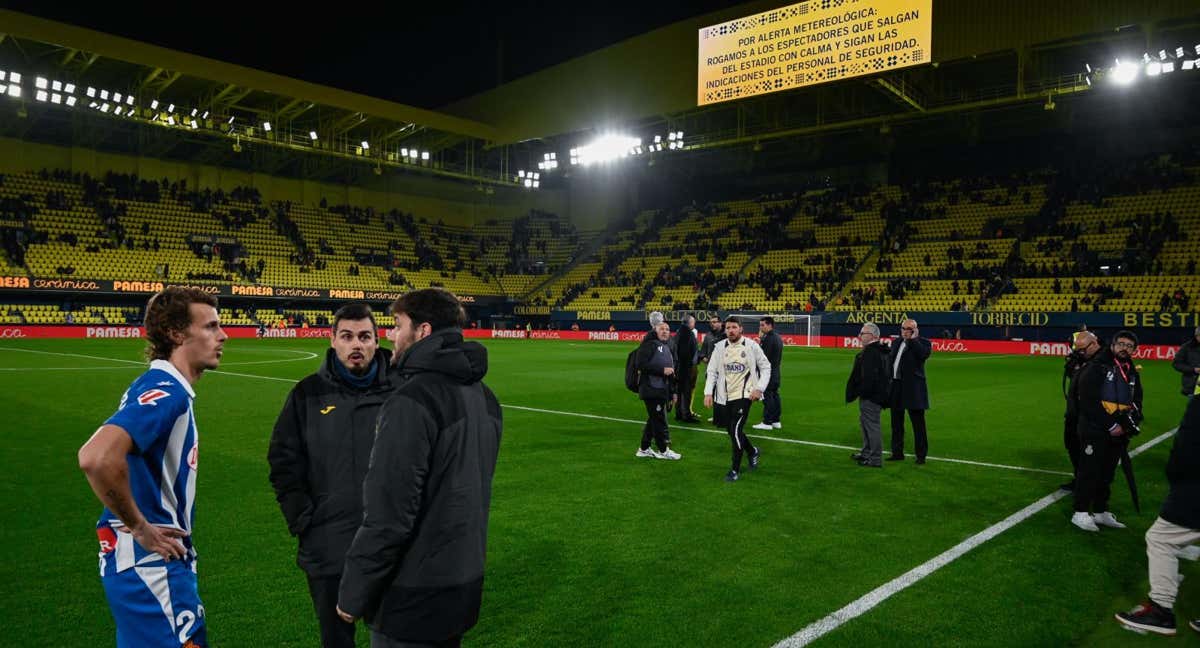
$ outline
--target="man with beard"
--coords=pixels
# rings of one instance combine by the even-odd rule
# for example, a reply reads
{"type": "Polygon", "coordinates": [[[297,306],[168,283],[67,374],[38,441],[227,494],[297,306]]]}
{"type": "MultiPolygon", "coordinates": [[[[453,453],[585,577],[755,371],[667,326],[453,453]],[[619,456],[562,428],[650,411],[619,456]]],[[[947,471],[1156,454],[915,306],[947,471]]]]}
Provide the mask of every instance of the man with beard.
{"type": "Polygon", "coordinates": [[[748,454],[750,470],[758,469],[760,450],[751,444],[743,431],[753,401],[761,400],[771,374],[771,366],[761,348],[755,341],[743,336],[741,324],[737,317],[731,315],[726,322],[726,338],[715,345],[708,368],[705,389],[705,407],[712,407],[716,403],[725,404],[727,416],[727,431],[731,439],[732,451],[731,469],[725,477],[725,481],[732,482],[739,480],[741,463],[744,454],[748,454]]]}
{"type": "Polygon", "coordinates": [[[1067,358],[1064,370],[1064,378],[1067,382],[1064,391],[1066,410],[1064,418],[1064,444],[1073,468],[1073,479],[1060,486],[1061,490],[1074,491],[1081,449],[1081,438],[1078,430],[1079,410],[1078,403],[1077,378],[1080,373],[1100,350],[1102,346],[1094,333],[1084,330],[1074,334],[1074,350],[1067,358]]]}
{"type": "Polygon", "coordinates": [[[480,344],[463,340],[462,326],[467,319],[458,298],[444,289],[431,288],[407,292],[391,305],[396,324],[391,336],[396,354],[395,373],[399,385],[380,410],[371,460],[363,485],[363,518],[347,554],[339,592],[338,613],[348,624],[363,616],[372,630],[371,646],[378,648],[420,645],[457,646],[478,620],[482,596],[491,490],[502,432],[501,404],[482,380],[487,371],[487,350],[480,344]]]}
{"type": "MultiPolygon", "coordinates": [[[[705,338],[701,349],[700,360],[706,363],[706,367],[711,365],[713,361],[713,351],[717,343],[725,339],[725,332],[724,325],[718,316],[714,315],[710,319],[710,332],[705,338]]],[[[725,404],[717,403],[713,406],[713,416],[708,420],[718,427],[725,427],[727,423],[725,404]]]]}
{"type": "Polygon", "coordinates": [[[692,401],[694,389],[697,378],[697,368],[700,352],[698,347],[695,326],[695,318],[689,314],[683,320],[676,334],[677,386],[677,403],[675,413],[675,419],[680,422],[689,423],[696,423],[700,420],[695,417],[692,411],[692,401]]]}
{"type": "Polygon", "coordinates": [[[375,420],[392,387],[389,378],[390,351],[378,348],[377,327],[368,304],[354,303],[342,306],[334,315],[330,346],[318,371],[300,381],[292,390],[276,422],[269,446],[270,479],[290,534],[299,537],[297,564],[306,574],[324,648],[354,647],[356,626],[343,622],[336,613],[337,597],[345,556],[362,517],[362,483],[366,474],[375,437],[375,420]]]}
{"type": "Polygon", "coordinates": [[[1118,529],[1125,528],[1109,510],[1110,489],[1119,461],[1128,461],[1127,448],[1130,436],[1137,433],[1136,425],[1141,419],[1142,388],[1140,377],[1130,358],[1137,348],[1137,338],[1131,331],[1118,332],[1111,346],[1097,354],[1078,376],[1079,414],[1078,428],[1082,446],[1075,490],[1073,524],[1081,529],[1096,533],[1098,525],[1118,529]]]}

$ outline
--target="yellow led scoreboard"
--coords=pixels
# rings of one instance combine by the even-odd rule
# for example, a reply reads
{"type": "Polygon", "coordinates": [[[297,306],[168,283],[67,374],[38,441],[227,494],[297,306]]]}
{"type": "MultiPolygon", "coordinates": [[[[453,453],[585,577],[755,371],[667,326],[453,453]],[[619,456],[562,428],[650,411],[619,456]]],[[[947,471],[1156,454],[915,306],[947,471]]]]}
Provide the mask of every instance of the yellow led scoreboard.
{"type": "Polygon", "coordinates": [[[931,61],[932,0],[807,0],[802,2],[700,29],[697,102],[700,106],[924,64],[931,61]]]}

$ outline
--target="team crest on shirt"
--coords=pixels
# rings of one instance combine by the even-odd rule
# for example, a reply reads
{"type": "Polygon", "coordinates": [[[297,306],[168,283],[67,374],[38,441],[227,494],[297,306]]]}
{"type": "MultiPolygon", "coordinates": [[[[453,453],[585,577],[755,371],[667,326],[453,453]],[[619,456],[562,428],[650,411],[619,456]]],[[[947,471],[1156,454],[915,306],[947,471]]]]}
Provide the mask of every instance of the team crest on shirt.
{"type": "Polygon", "coordinates": [[[157,401],[170,396],[170,393],[159,389],[152,389],[146,391],[139,395],[137,399],[140,405],[144,406],[148,405],[156,407],[156,401],[157,401]]]}

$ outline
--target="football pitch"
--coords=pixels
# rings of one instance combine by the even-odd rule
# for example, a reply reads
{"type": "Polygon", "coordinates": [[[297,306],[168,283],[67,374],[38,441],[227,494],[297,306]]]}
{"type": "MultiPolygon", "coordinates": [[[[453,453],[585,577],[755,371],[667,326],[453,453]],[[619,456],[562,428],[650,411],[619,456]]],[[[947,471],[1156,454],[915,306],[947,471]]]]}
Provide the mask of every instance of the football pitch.
{"type": "MultiPolygon", "coordinates": [[[[482,618],[465,643],[480,646],[769,646],[805,631],[817,646],[903,646],[1200,645],[1185,621],[1200,616],[1200,567],[1184,561],[1176,639],[1137,636],[1118,627],[1111,615],[1142,600],[1148,588],[1143,535],[1167,492],[1163,468],[1184,406],[1177,375],[1165,361],[1143,362],[1146,420],[1132,447],[1150,444],[1134,460],[1143,507],[1137,515],[1119,471],[1113,486],[1112,511],[1130,528],[1089,534],[1070,525],[1071,500],[1053,498],[1070,469],[1062,443],[1061,359],[935,353],[928,362],[930,461],[915,466],[909,433],[907,462],[886,462],[883,470],[861,468],[848,459],[860,443],[857,406],[843,403],[851,351],[788,348],[782,368],[783,428],[752,438],[762,450],[761,467],[733,484],[723,482],[730,455],[728,436],[708,425],[671,426],[673,445],[684,457],[678,462],[634,458],[646,411],[621,380],[629,344],[491,340],[488,382],[504,406],[505,427],[494,484],[482,618]]],[[[0,346],[0,498],[0,593],[0,641],[21,646],[112,645],[114,630],[98,579],[95,522],[101,508],[77,465],[76,450],[115,408],[126,385],[141,371],[140,340],[5,340],[0,346]]],[[[201,440],[195,538],[210,640],[214,646],[315,646],[318,630],[303,576],[267,478],[266,452],[271,429],[292,383],[317,369],[327,341],[229,340],[221,369],[198,381],[195,409],[201,440]]],[[[890,439],[884,412],[884,447],[890,439]]]]}

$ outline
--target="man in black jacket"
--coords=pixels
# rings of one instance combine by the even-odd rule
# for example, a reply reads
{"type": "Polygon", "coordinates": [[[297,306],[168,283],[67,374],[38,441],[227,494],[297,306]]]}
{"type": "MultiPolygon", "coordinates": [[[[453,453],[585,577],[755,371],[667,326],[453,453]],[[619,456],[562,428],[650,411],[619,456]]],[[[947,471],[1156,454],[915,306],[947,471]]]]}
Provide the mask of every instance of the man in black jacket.
{"type": "Polygon", "coordinates": [[[640,446],[635,456],[674,460],[682,457],[669,447],[670,441],[666,412],[673,396],[675,377],[674,359],[667,343],[670,337],[669,324],[659,321],[644,338],[637,352],[636,365],[640,375],[638,390],[640,399],[644,402],[647,413],[647,421],[644,427],[640,446]],[[651,447],[652,439],[657,446],[657,450],[651,447]]]}
{"type": "Polygon", "coordinates": [[[1140,377],[1131,357],[1137,348],[1137,338],[1131,331],[1119,331],[1109,348],[1099,352],[1077,377],[1079,416],[1078,428],[1082,446],[1074,494],[1075,513],[1070,521],[1083,530],[1095,532],[1102,526],[1119,529],[1125,528],[1108,509],[1111,486],[1119,461],[1128,461],[1127,447],[1130,437],[1137,432],[1133,428],[1141,419],[1142,389],[1140,377]]]}
{"type": "Polygon", "coordinates": [[[339,594],[338,612],[347,623],[363,616],[372,630],[372,646],[386,648],[414,645],[455,646],[478,619],[482,596],[491,487],[502,433],[501,407],[493,393],[481,382],[487,371],[487,350],[477,343],[464,341],[461,328],[466,318],[457,297],[442,289],[432,288],[407,292],[390,307],[397,322],[391,336],[398,359],[394,370],[399,385],[380,410],[370,465],[363,484],[364,517],[347,554],[339,594]]]}
{"type": "MultiPolygon", "coordinates": [[[[706,336],[701,347],[700,360],[707,364],[712,363],[712,355],[717,343],[725,339],[724,323],[717,315],[710,317],[710,331],[706,336]]],[[[716,427],[725,428],[728,423],[725,404],[715,403],[713,407],[713,416],[710,420],[716,427]]]]}
{"type": "Polygon", "coordinates": [[[1194,336],[1182,345],[1178,350],[1172,364],[1173,368],[1182,374],[1182,380],[1181,391],[1184,396],[1191,396],[1197,394],[1197,380],[1200,375],[1200,326],[1194,330],[1194,336]]]}
{"type": "Polygon", "coordinates": [[[354,646],[355,626],[341,621],[336,612],[338,587],[346,554],[362,516],[362,483],[366,474],[375,435],[375,418],[391,390],[389,371],[390,351],[378,348],[377,328],[368,305],[358,303],[342,306],[334,316],[331,346],[319,370],[299,382],[292,390],[275,424],[269,446],[270,479],[290,533],[300,537],[296,563],[304,570],[321,630],[321,643],[325,648],[354,646]]]}
{"type": "Polygon", "coordinates": [[[678,389],[675,416],[675,420],[686,423],[696,423],[700,420],[694,416],[692,409],[692,400],[698,373],[697,368],[699,353],[694,316],[687,315],[683,320],[676,334],[677,385],[678,389]]]}
{"type": "Polygon", "coordinates": [[[1062,490],[1073,491],[1075,487],[1075,477],[1078,471],[1079,458],[1082,448],[1078,427],[1079,412],[1078,402],[1077,377],[1102,348],[1097,336],[1090,331],[1082,330],[1073,336],[1073,350],[1066,360],[1064,368],[1064,378],[1068,381],[1064,390],[1066,405],[1064,417],[1064,445],[1073,468],[1073,479],[1059,486],[1062,490]]]}
{"type": "MultiPolygon", "coordinates": [[[[1189,403],[1179,427],[1166,468],[1169,490],[1158,517],[1146,534],[1150,589],[1148,599],[1130,611],[1116,614],[1117,620],[1124,625],[1165,635],[1173,636],[1177,630],[1173,608],[1182,578],[1178,570],[1178,551],[1200,542],[1200,398],[1193,398],[1189,403]]],[[[1200,633],[1200,619],[1189,622],[1192,628],[1200,633]]]]}
{"type": "Polygon", "coordinates": [[[779,392],[781,380],[781,363],[784,345],[782,339],[774,330],[774,317],[766,316],[761,319],[759,323],[760,336],[759,343],[765,356],[771,364],[771,375],[767,388],[763,394],[763,422],[752,427],[763,430],[781,429],[781,402],[779,392]]]}
{"type": "Polygon", "coordinates": [[[880,330],[876,324],[868,322],[863,325],[859,335],[864,349],[856,355],[854,365],[846,386],[846,403],[859,399],[860,425],[863,436],[863,445],[861,450],[850,457],[864,467],[882,468],[881,410],[888,405],[890,394],[890,382],[888,358],[888,350],[880,341],[880,330]]]}
{"type": "Polygon", "coordinates": [[[901,338],[892,342],[889,357],[889,366],[892,377],[889,402],[891,410],[891,440],[892,452],[889,461],[904,460],[904,415],[907,410],[913,429],[917,465],[925,463],[928,447],[925,412],[930,407],[924,365],[932,351],[931,341],[920,336],[917,323],[912,319],[902,322],[901,338]]]}

